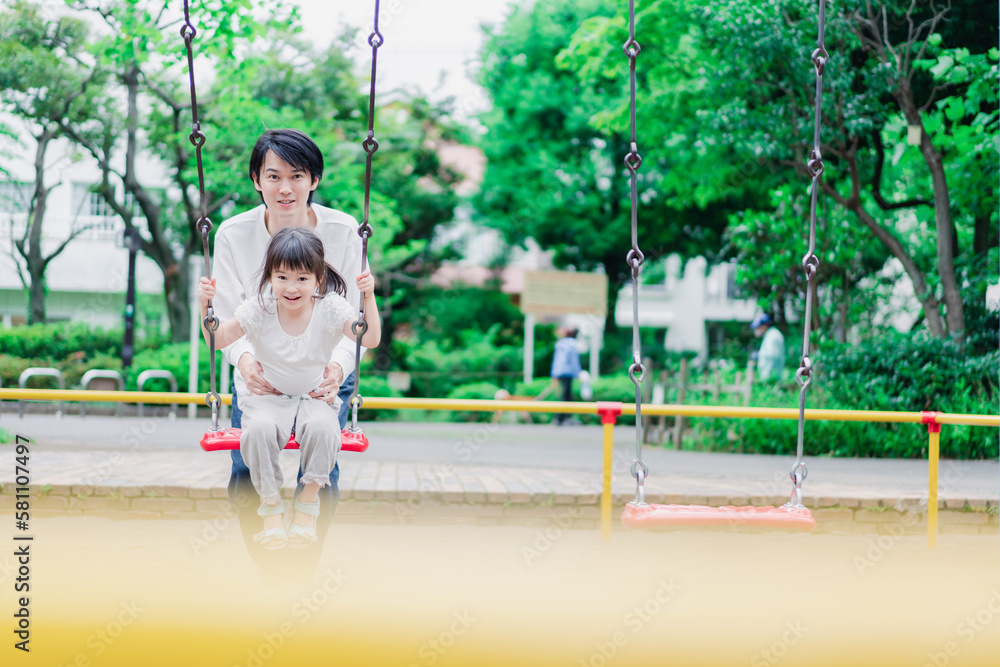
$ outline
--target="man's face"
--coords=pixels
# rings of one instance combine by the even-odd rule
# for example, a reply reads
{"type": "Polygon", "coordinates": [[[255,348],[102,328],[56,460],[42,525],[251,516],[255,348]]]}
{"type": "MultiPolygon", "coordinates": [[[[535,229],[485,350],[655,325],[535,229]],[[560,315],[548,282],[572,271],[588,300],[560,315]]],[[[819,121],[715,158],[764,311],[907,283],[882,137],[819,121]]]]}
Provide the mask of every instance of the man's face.
{"type": "Polygon", "coordinates": [[[763,336],[767,329],[769,325],[761,325],[754,329],[754,335],[759,338],[763,336]]]}
{"type": "Polygon", "coordinates": [[[295,169],[271,151],[267,151],[259,176],[254,178],[255,187],[262,195],[270,215],[280,220],[292,223],[307,216],[309,195],[318,185],[318,179],[314,179],[308,171],[295,169]]]}

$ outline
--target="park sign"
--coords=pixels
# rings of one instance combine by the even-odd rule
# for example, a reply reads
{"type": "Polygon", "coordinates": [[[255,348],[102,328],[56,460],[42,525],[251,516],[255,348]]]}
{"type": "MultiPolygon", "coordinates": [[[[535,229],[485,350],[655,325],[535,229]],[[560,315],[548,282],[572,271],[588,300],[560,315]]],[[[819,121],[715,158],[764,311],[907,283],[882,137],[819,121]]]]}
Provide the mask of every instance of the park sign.
{"type": "Polygon", "coordinates": [[[523,313],[544,317],[574,314],[583,314],[606,317],[608,285],[606,274],[569,271],[527,271],[525,275],[524,288],[521,297],[520,308],[523,313]]]}

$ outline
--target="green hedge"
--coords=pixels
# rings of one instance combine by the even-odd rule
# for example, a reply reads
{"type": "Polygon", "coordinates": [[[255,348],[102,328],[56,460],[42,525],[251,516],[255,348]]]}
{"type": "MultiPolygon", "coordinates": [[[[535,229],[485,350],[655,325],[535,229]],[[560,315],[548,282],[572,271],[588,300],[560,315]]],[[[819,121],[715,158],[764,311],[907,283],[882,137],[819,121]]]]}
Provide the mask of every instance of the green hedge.
{"type": "MultiPolygon", "coordinates": [[[[927,410],[965,414],[997,414],[998,388],[997,375],[1000,357],[996,350],[981,356],[971,356],[955,343],[918,335],[888,334],[876,339],[849,345],[829,345],[814,356],[818,367],[813,384],[807,392],[807,408],[916,412],[927,410]]],[[[812,456],[926,458],[928,442],[926,425],[820,421],[806,422],[805,454],[812,456]]],[[[692,419],[691,448],[729,450],[731,433],[741,434],[740,444],[742,451],[772,454],[795,454],[798,422],[787,420],[724,420],[692,419]]],[[[997,432],[995,428],[947,425],[942,429],[941,456],[950,458],[982,459],[997,458],[997,432]]],[[[781,386],[755,385],[751,405],[757,407],[798,408],[799,390],[793,383],[781,386]]],[[[740,399],[718,400],[717,404],[734,403],[740,399]]]]}
{"type": "MultiPolygon", "coordinates": [[[[359,393],[363,399],[375,397],[396,398],[402,397],[402,393],[390,386],[385,378],[378,377],[364,374],[363,368],[359,388],[359,393]]],[[[363,406],[358,416],[360,420],[371,421],[377,420],[382,421],[398,419],[400,410],[366,410],[363,406]]]]}
{"type": "Polygon", "coordinates": [[[123,340],[123,334],[121,328],[108,330],[100,328],[90,328],[84,323],[60,323],[56,324],[32,325],[6,328],[0,328],[0,347],[6,355],[26,359],[43,359],[62,360],[74,354],[81,354],[88,359],[101,353],[111,356],[120,356],[123,340]]]}
{"type": "Polygon", "coordinates": [[[409,395],[423,397],[445,397],[462,385],[491,381],[502,386],[508,383],[503,380],[523,370],[523,352],[520,346],[503,345],[495,346],[492,341],[500,327],[494,325],[489,332],[467,336],[463,345],[450,348],[433,341],[417,345],[393,345],[393,353],[398,359],[398,367],[413,374],[412,385],[409,395]]]}
{"type": "MultiPolygon", "coordinates": [[[[493,400],[502,387],[493,383],[485,382],[479,382],[458,387],[451,391],[446,398],[450,399],[471,400],[493,400]]],[[[450,416],[451,420],[469,422],[488,422],[492,420],[494,412],[453,411],[450,416]]]]}

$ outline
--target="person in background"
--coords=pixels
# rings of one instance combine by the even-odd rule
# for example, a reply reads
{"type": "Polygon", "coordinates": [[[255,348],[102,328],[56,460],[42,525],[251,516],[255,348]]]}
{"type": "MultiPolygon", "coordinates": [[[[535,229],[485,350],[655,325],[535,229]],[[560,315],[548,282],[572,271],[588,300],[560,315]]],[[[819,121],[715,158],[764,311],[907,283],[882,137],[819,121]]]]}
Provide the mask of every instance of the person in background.
{"type": "Polygon", "coordinates": [[[781,379],[785,361],[785,345],[784,336],[775,325],[772,316],[766,313],[758,316],[751,325],[755,336],[762,339],[757,358],[757,366],[759,378],[764,381],[776,382],[781,379]]]}
{"type": "MultiPolygon", "coordinates": [[[[557,333],[562,337],[556,343],[550,375],[554,381],[562,384],[562,401],[573,401],[572,388],[573,380],[581,374],[580,354],[577,345],[576,337],[579,332],[574,328],[560,328],[557,333]]],[[[560,425],[580,423],[566,414],[556,414],[555,423],[560,425]]]]}

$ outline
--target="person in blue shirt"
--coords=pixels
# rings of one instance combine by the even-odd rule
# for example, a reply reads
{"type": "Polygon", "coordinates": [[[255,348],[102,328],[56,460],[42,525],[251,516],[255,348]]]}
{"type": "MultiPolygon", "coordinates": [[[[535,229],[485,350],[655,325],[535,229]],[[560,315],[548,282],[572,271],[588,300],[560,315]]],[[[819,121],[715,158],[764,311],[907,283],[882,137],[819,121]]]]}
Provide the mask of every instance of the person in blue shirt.
{"type": "Polygon", "coordinates": [[[758,316],[751,325],[756,336],[763,339],[757,357],[757,365],[759,378],[764,381],[776,382],[780,380],[784,369],[785,359],[785,340],[779,329],[775,326],[772,316],[766,313],[758,316]]]}
{"type": "MultiPolygon", "coordinates": [[[[574,328],[561,329],[558,332],[563,336],[556,344],[550,374],[554,381],[558,381],[562,386],[562,401],[573,401],[572,386],[573,380],[581,374],[580,354],[577,345],[578,330],[574,328]]],[[[572,419],[566,414],[557,414],[554,422],[558,425],[580,423],[576,420],[572,419]]]]}

